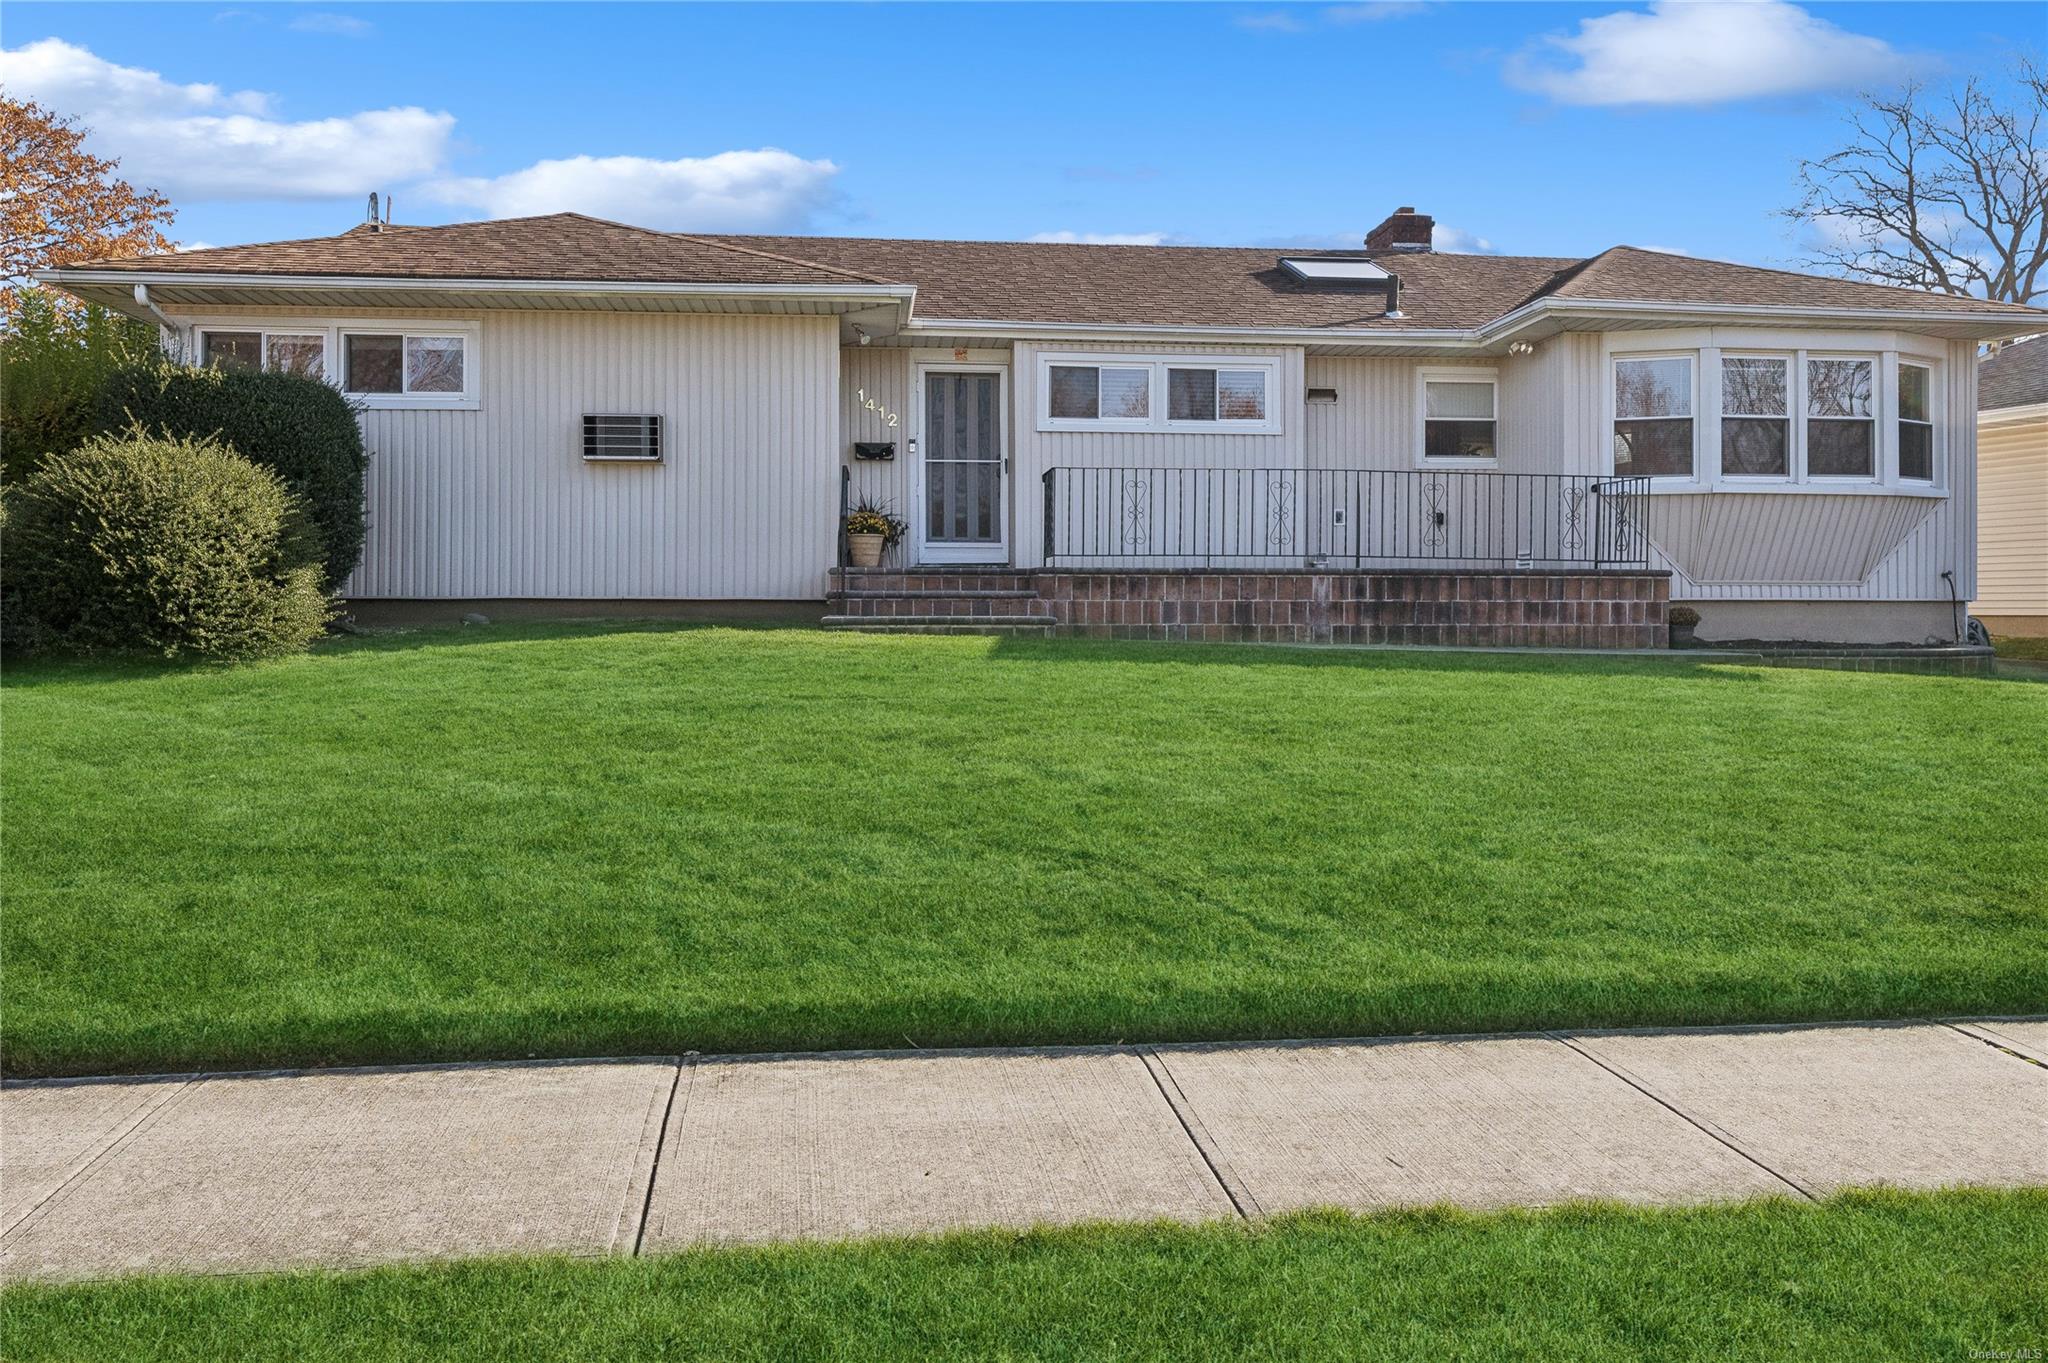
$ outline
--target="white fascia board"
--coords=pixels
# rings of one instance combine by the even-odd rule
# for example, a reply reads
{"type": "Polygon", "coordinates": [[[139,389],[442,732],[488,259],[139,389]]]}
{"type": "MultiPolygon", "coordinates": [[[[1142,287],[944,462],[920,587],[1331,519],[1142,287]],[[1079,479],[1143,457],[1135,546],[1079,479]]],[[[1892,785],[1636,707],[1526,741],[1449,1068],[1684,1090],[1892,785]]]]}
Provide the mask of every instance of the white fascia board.
{"type": "Polygon", "coordinates": [[[662,296],[788,299],[859,302],[898,301],[909,307],[915,297],[915,285],[718,284],[635,281],[575,281],[313,275],[237,274],[232,273],[107,271],[58,267],[34,271],[35,280],[56,285],[235,287],[262,288],[411,290],[425,292],[489,292],[584,295],[633,294],[662,296]]]}
{"type": "Polygon", "coordinates": [[[1365,331],[1355,329],[1230,327],[1182,325],[1023,322],[983,319],[919,319],[904,327],[905,334],[993,334],[1009,339],[1177,339],[1218,343],[1270,344],[1275,341],[1360,344],[1380,343],[1399,345],[1438,343],[1468,346],[1478,338],[1476,332],[1454,329],[1416,329],[1365,331]]]}
{"type": "Polygon", "coordinates": [[[1794,323],[1822,321],[1888,329],[1908,328],[1921,324],[1970,327],[1982,340],[2021,335],[2039,328],[2047,313],[2037,313],[2034,317],[1924,309],[1843,308],[1793,305],[1766,306],[1631,300],[1575,299],[1539,299],[1480,327],[1475,334],[1486,339],[1502,339],[1546,317],[1598,320],[1602,318],[1669,320],[1679,325],[1704,319],[1794,323]]]}
{"type": "Polygon", "coordinates": [[[2039,319],[1916,309],[1854,309],[1645,302],[1630,300],[1543,299],[1532,302],[1476,328],[1280,328],[1036,322],[978,319],[917,318],[904,328],[907,333],[954,334],[997,334],[1014,339],[1131,338],[1175,338],[1216,342],[1296,341],[1323,344],[1466,347],[1496,345],[1544,321],[1572,318],[1595,321],[1603,316],[1640,320],[1647,317],[1681,325],[1704,318],[1765,323],[1826,321],[1892,329],[1920,324],[1967,325],[1986,337],[2021,335],[2041,328],[2039,319]]]}

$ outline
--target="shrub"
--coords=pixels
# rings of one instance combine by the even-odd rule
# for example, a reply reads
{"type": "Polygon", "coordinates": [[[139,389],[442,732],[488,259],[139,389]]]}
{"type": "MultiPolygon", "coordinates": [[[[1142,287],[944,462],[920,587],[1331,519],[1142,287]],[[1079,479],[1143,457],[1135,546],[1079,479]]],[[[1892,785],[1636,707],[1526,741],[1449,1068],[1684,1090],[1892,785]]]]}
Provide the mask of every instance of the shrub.
{"type": "Polygon", "coordinates": [[[109,374],[120,367],[148,362],[156,353],[156,328],[96,307],[60,307],[42,288],[22,288],[0,344],[0,384],[6,398],[0,405],[0,480],[17,481],[29,475],[49,455],[74,449],[97,428],[99,394],[109,374]]]}
{"type": "Polygon", "coordinates": [[[71,452],[54,455],[7,495],[4,553],[5,618],[10,646],[153,651],[165,655],[260,656],[299,650],[322,632],[330,612],[320,582],[317,542],[301,504],[275,475],[212,441],[165,439],[134,431],[120,437],[94,436],[71,452]]]}
{"type": "Polygon", "coordinates": [[[249,460],[276,473],[293,493],[302,499],[323,543],[324,586],[337,590],[359,561],[365,533],[364,482],[366,458],[353,408],[332,386],[317,379],[287,373],[199,368],[159,363],[125,367],[111,374],[100,396],[99,429],[112,434],[135,426],[171,437],[215,437],[249,460]]]}
{"type": "Polygon", "coordinates": [[[1682,627],[1693,627],[1699,625],[1701,617],[1696,609],[1683,605],[1670,607],[1667,618],[1670,625],[1682,627]]]}

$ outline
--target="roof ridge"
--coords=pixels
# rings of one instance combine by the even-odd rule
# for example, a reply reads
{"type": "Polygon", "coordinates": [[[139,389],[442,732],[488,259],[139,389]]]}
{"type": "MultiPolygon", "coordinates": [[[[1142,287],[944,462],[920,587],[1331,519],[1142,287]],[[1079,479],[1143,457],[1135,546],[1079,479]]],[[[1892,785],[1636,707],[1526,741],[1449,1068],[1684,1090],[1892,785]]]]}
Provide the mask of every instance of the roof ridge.
{"type": "Polygon", "coordinates": [[[668,232],[573,211],[565,211],[551,216],[567,217],[631,231],[665,240],[681,240],[717,249],[801,266],[869,283],[888,285],[902,282],[882,278],[811,260],[731,244],[712,237],[680,232],[668,232]]]}
{"type": "Polygon", "coordinates": [[[1539,299],[1552,295],[1578,277],[1596,262],[1619,248],[1611,247],[1592,256],[1582,258],[1553,274],[1550,279],[1522,298],[1508,311],[1512,311],[1533,303],[1539,299]]]}

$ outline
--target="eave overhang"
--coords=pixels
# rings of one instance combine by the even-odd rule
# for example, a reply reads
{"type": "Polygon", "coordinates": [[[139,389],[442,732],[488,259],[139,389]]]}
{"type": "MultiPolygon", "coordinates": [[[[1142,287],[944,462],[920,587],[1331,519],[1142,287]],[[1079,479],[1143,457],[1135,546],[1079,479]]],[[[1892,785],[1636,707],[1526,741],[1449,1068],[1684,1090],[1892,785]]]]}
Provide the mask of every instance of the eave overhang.
{"type": "Polygon", "coordinates": [[[799,315],[858,317],[868,329],[892,331],[909,319],[916,295],[915,286],[890,284],[718,284],[633,281],[571,281],[207,273],[57,267],[34,272],[37,280],[140,320],[156,320],[137,293],[138,284],[157,306],[174,310],[282,307],[330,311],[363,308],[465,309],[799,315]]]}

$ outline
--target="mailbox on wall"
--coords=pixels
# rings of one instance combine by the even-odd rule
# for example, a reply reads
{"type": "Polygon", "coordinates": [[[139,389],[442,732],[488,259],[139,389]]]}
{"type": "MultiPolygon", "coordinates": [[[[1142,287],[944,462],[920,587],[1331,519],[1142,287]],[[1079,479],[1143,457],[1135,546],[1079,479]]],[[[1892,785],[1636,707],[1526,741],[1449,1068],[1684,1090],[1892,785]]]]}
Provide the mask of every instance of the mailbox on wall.
{"type": "Polygon", "coordinates": [[[862,461],[893,460],[895,456],[895,442],[854,442],[853,449],[855,458],[862,461]]]}

